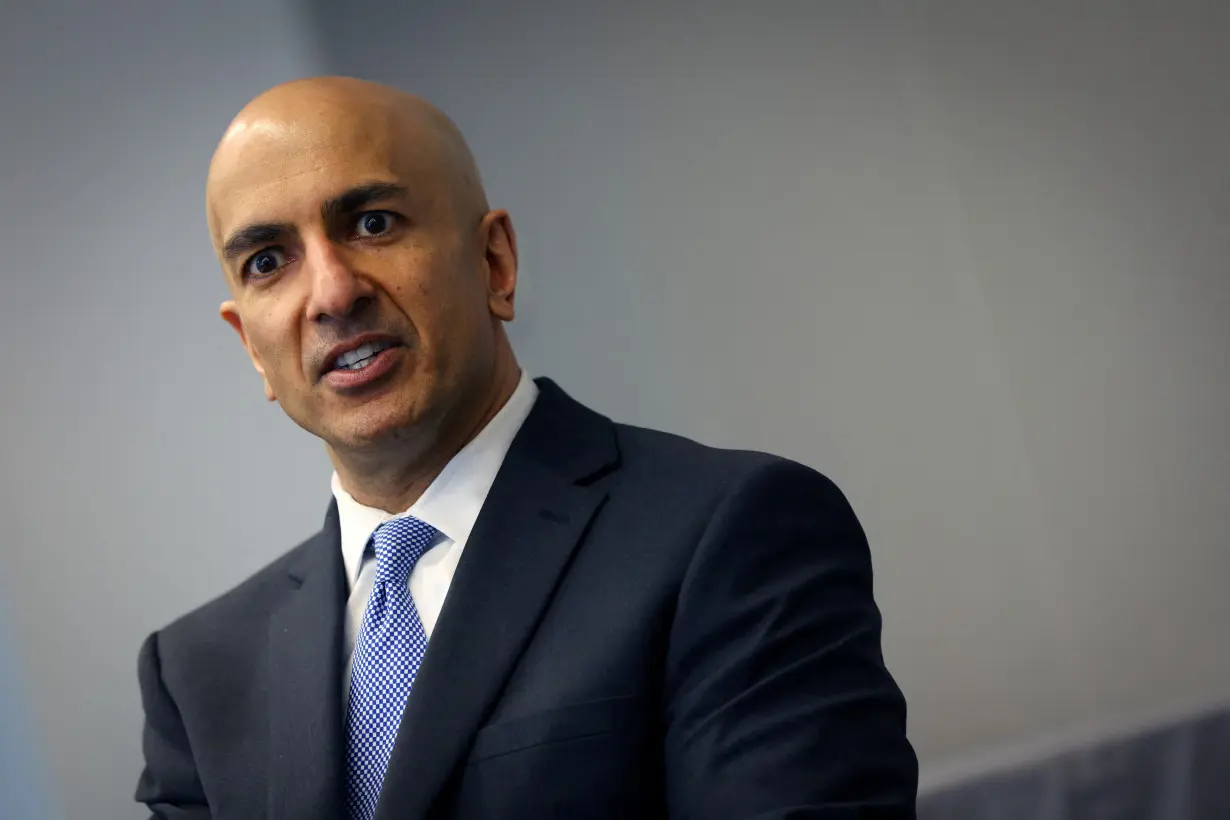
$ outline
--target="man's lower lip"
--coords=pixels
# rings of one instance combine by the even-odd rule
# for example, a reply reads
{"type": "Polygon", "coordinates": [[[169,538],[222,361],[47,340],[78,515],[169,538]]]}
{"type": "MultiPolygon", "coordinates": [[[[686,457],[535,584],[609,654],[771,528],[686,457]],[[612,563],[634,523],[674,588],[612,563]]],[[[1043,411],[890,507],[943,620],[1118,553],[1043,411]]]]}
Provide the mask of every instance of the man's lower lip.
{"type": "Polygon", "coordinates": [[[352,389],[365,386],[379,379],[394,369],[399,362],[404,348],[398,346],[383,350],[375,355],[366,366],[360,369],[335,369],[328,372],[321,379],[335,389],[352,389]]]}

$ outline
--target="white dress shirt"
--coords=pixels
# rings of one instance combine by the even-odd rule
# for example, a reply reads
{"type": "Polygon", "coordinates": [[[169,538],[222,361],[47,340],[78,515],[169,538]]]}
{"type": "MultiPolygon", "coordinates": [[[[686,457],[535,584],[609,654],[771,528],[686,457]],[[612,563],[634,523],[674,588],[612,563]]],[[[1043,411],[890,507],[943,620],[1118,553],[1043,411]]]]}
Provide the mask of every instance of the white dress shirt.
{"type": "Polygon", "coordinates": [[[411,571],[408,586],[426,634],[430,639],[462,552],[485,500],[513,440],[532,409],[538,395],[538,387],[523,371],[514,393],[489,424],[454,457],[411,508],[397,515],[359,504],[342,486],[336,472],[332,478],[332,489],[337,502],[344,567],[349,588],[344,629],[346,664],[343,692],[348,694],[352,653],[376,576],[376,557],[365,550],[373,531],[384,522],[403,516],[412,516],[437,529],[437,538],[411,571]]]}

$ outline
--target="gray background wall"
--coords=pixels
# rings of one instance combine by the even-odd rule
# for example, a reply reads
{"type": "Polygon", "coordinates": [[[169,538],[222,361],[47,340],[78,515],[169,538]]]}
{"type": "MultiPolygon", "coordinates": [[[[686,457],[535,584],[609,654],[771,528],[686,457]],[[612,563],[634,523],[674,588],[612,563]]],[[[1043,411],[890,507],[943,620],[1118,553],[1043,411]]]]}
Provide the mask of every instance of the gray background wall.
{"type": "Polygon", "coordinates": [[[264,402],[240,348],[214,313],[224,291],[205,234],[200,188],[211,147],[232,113],[259,89],[292,76],[337,71],[395,83],[443,105],[469,134],[496,204],[510,208],[523,246],[521,315],[512,335],[526,365],[612,416],[725,445],[774,450],[820,468],[845,488],[872,540],[888,661],[911,701],[911,733],[927,770],[955,757],[1078,723],[1136,719],[1142,713],[1230,697],[1230,661],[1220,639],[1230,606],[1221,589],[1230,573],[1230,379],[1230,156],[1230,6],[1210,2],[860,2],[737,4],[444,3],[160,3],[128,1],[107,6],[7,8],[0,63],[3,284],[0,330],[11,364],[3,389],[4,598],[42,752],[67,817],[133,817],[129,798],[140,763],[135,651],[144,634],[237,581],[319,525],[329,473],[321,448],[264,402]]]}

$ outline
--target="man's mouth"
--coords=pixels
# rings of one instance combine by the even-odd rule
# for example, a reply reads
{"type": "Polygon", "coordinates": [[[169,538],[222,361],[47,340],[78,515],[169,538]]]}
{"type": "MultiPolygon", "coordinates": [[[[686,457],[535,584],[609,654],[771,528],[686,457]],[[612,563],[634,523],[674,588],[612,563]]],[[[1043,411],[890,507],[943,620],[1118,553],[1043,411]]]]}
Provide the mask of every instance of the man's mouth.
{"type": "Polygon", "coordinates": [[[351,371],[359,371],[371,365],[379,353],[385,350],[396,346],[396,343],[390,340],[382,340],[365,343],[353,350],[345,352],[337,357],[332,364],[332,370],[351,371]]]}

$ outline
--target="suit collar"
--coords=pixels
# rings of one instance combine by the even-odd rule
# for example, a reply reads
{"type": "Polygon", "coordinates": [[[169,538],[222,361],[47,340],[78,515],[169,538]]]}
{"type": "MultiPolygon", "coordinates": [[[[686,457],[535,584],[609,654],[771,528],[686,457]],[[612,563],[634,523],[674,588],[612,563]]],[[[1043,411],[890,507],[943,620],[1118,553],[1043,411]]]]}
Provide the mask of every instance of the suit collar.
{"type": "Polygon", "coordinates": [[[344,745],[340,704],[342,615],[345,593],[336,503],[330,505],[323,529],[297,549],[289,562],[286,582],[291,587],[280,606],[270,615],[268,636],[269,770],[269,817],[295,817],[304,820],[334,820],[342,815],[344,745]]]}
{"type": "Polygon", "coordinates": [[[539,398],[512,445],[495,480],[463,554],[406,707],[377,810],[377,820],[423,820],[465,754],[534,631],[588,524],[606,499],[605,490],[595,480],[618,466],[618,452],[612,422],[575,402],[550,380],[538,379],[539,398]]]}
{"type": "Polygon", "coordinates": [[[613,423],[606,417],[591,410],[573,399],[552,380],[542,376],[534,381],[539,386],[539,398],[516,439],[510,452],[520,462],[534,463],[571,483],[586,485],[618,466],[619,456],[613,423]]]}

